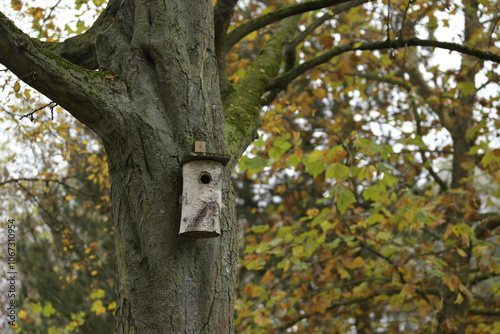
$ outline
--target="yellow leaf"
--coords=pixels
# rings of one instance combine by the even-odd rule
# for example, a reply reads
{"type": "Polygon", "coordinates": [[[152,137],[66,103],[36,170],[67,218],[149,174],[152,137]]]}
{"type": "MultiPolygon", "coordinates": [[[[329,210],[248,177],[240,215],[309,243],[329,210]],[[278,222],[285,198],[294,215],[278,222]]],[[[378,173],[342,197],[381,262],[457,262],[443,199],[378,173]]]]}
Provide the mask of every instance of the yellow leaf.
{"type": "Polygon", "coordinates": [[[464,299],[461,293],[460,292],[457,296],[456,300],[455,300],[454,304],[458,304],[460,305],[463,301],[464,299]]]}
{"type": "Polygon", "coordinates": [[[245,40],[252,41],[254,41],[258,35],[257,31],[255,31],[249,34],[245,37],[245,40]]]}
{"type": "Polygon", "coordinates": [[[12,0],[11,3],[12,9],[16,11],[20,11],[21,10],[23,5],[21,1],[22,0],[12,0]]]}
{"type": "Polygon", "coordinates": [[[114,300],[113,302],[109,304],[107,308],[108,310],[112,310],[116,309],[116,303],[114,300]]]}
{"type": "Polygon", "coordinates": [[[452,224],[448,224],[446,231],[445,231],[443,239],[446,241],[451,233],[453,232],[453,226],[452,224]]]}
{"type": "Polygon", "coordinates": [[[319,313],[325,313],[328,306],[329,307],[331,304],[331,300],[322,296],[313,299],[314,306],[314,310],[319,313]]]}
{"type": "Polygon", "coordinates": [[[465,286],[460,282],[459,287],[458,287],[460,292],[463,294],[464,294],[470,297],[473,295],[471,291],[465,286]]]}
{"type": "Polygon", "coordinates": [[[354,48],[359,48],[363,43],[364,42],[358,42],[353,45],[354,48]]]}
{"type": "Polygon", "coordinates": [[[311,208],[313,209],[309,209],[306,211],[306,215],[310,217],[314,217],[318,215],[319,213],[319,209],[315,208],[311,208]]]}
{"type": "Polygon", "coordinates": [[[320,87],[313,91],[313,93],[314,95],[319,98],[323,98],[327,96],[327,92],[324,88],[320,87]]]}
{"type": "Polygon", "coordinates": [[[456,291],[459,285],[460,281],[458,277],[456,276],[452,276],[450,277],[446,277],[442,279],[444,284],[449,288],[449,290],[453,292],[456,291]]]}
{"type": "Polygon", "coordinates": [[[341,277],[341,279],[349,279],[351,277],[349,273],[343,268],[338,268],[337,270],[341,277]]]}
{"type": "Polygon", "coordinates": [[[91,273],[92,276],[96,276],[98,273],[98,271],[97,270],[93,270],[91,273]]]}
{"type": "Polygon", "coordinates": [[[68,201],[70,201],[72,199],[76,197],[77,196],[68,195],[64,198],[68,201]]]}
{"type": "Polygon", "coordinates": [[[273,273],[272,274],[271,270],[267,270],[263,277],[262,278],[262,283],[266,284],[267,283],[268,283],[275,277],[273,273]]]}
{"type": "Polygon", "coordinates": [[[438,306],[434,311],[435,314],[439,313],[442,310],[443,306],[443,300],[441,297],[440,302],[438,306]]]}
{"type": "Polygon", "coordinates": [[[43,307],[43,311],[42,312],[45,317],[49,317],[53,314],[57,312],[56,311],[53,307],[50,301],[43,307]]]}
{"type": "Polygon", "coordinates": [[[14,90],[16,93],[19,92],[19,91],[21,87],[19,81],[16,81],[15,85],[14,86],[14,90]]]}
{"type": "Polygon", "coordinates": [[[103,305],[101,300],[95,300],[91,308],[91,310],[95,312],[97,316],[105,313],[106,312],[106,308],[103,305]]]}
{"type": "Polygon", "coordinates": [[[242,290],[243,295],[244,294],[252,297],[257,296],[257,295],[256,291],[258,286],[252,283],[248,283],[242,290]]]}
{"type": "Polygon", "coordinates": [[[27,315],[27,314],[24,310],[20,310],[18,315],[20,319],[25,319],[27,315]]]}
{"type": "Polygon", "coordinates": [[[358,256],[349,264],[349,268],[355,269],[356,268],[362,268],[364,266],[364,262],[363,258],[358,256]]]}
{"type": "Polygon", "coordinates": [[[467,253],[463,250],[460,248],[455,249],[457,250],[457,252],[460,256],[465,258],[466,256],[467,258],[467,253]]]}

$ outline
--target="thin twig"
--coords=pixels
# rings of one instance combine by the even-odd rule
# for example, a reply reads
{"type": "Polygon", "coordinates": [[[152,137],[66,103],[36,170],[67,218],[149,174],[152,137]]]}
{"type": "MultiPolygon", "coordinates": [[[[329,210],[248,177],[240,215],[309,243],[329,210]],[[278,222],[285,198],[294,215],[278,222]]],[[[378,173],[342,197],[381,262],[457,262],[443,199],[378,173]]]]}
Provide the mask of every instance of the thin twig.
{"type": "Polygon", "coordinates": [[[47,107],[49,107],[51,111],[51,119],[52,121],[54,119],[53,115],[53,111],[56,106],[58,106],[58,104],[54,102],[50,102],[50,103],[36,109],[35,110],[20,117],[20,121],[21,120],[26,117],[30,117],[30,119],[33,123],[34,119],[33,114],[47,107]]]}
{"type": "Polygon", "coordinates": [[[413,2],[412,0],[408,0],[408,3],[406,7],[404,12],[403,17],[399,34],[399,38],[402,39],[403,37],[403,31],[407,17],[408,12],[411,4],[413,2]]]}

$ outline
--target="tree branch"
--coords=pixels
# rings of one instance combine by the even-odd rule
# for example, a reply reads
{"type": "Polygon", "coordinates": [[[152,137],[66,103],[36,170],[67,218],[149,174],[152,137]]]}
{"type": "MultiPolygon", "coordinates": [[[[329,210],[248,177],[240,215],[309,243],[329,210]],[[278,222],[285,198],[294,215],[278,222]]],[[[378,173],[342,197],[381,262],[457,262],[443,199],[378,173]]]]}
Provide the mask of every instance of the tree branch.
{"type": "Polygon", "coordinates": [[[496,215],[493,215],[493,217],[489,217],[486,223],[486,226],[482,226],[478,227],[476,233],[476,238],[481,239],[489,235],[487,235],[488,233],[492,231],[499,227],[500,227],[500,216],[496,215]]]}
{"type": "Polygon", "coordinates": [[[360,72],[352,72],[350,73],[345,73],[345,75],[349,76],[353,76],[363,78],[369,80],[376,81],[402,87],[404,89],[410,92],[411,88],[405,81],[381,76],[375,74],[371,74],[360,72]]]}
{"type": "Polygon", "coordinates": [[[252,32],[273,23],[288,17],[300,14],[307,12],[341,4],[350,1],[348,0],[314,0],[306,2],[282,7],[271,13],[261,16],[243,24],[228,33],[226,41],[226,51],[230,50],[236,43],[252,32]]]}
{"type": "Polygon", "coordinates": [[[48,186],[50,183],[54,183],[62,185],[65,188],[70,190],[81,194],[85,196],[91,196],[91,194],[85,192],[75,187],[70,185],[63,181],[58,179],[54,179],[34,178],[17,178],[15,179],[11,179],[1,182],[0,183],[0,187],[2,187],[6,185],[11,183],[15,183],[21,186],[23,182],[45,182],[48,186]]]}
{"type": "Polygon", "coordinates": [[[51,111],[51,120],[53,120],[53,111],[54,109],[57,105],[57,103],[51,102],[47,104],[40,107],[29,113],[25,114],[20,117],[20,121],[21,120],[24,118],[30,117],[30,119],[33,123],[34,119],[33,115],[37,112],[47,107],[49,107],[51,111]]]}
{"type": "Polygon", "coordinates": [[[471,48],[460,44],[430,40],[422,40],[415,37],[410,39],[389,40],[369,43],[364,43],[358,46],[355,42],[336,47],[326,52],[321,55],[303,63],[297,66],[280,77],[269,80],[266,86],[267,90],[278,89],[282,89],[287,86],[290,82],[310,69],[322,64],[326,63],[335,57],[348,52],[355,51],[368,51],[388,49],[393,49],[418,46],[427,47],[440,48],[449,50],[476,57],[483,60],[488,60],[493,62],[500,63],[500,55],[496,55],[492,53],[471,48]]]}
{"type": "Polygon", "coordinates": [[[490,310],[474,309],[470,309],[469,311],[469,315],[488,316],[493,316],[500,317],[500,310],[490,310]]]}
{"type": "Polygon", "coordinates": [[[76,65],[86,69],[93,70],[98,69],[98,65],[95,44],[95,35],[88,31],[80,35],[68,39],[63,42],[58,43],[50,42],[46,42],[47,47],[62,57],[76,65]]]}
{"type": "MultiPolygon", "coordinates": [[[[109,32],[108,31],[109,26],[113,24],[116,15],[119,8],[112,0],[110,2],[99,16],[92,26],[85,32],[79,35],[70,38],[58,43],[56,42],[45,42],[44,44],[55,53],[66,59],[74,64],[86,69],[94,70],[99,69],[99,64],[97,58],[97,35],[102,35],[109,32]]],[[[102,37],[98,43],[102,43],[102,37]]]]}
{"type": "Polygon", "coordinates": [[[221,90],[224,93],[230,86],[226,71],[226,52],[225,45],[227,33],[235,7],[238,1],[239,0],[218,0],[215,5],[214,10],[214,28],[215,50],[218,66],[221,90]]]}
{"type": "Polygon", "coordinates": [[[110,116],[104,113],[108,110],[114,110],[118,107],[111,107],[119,98],[117,92],[125,90],[118,81],[114,81],[107,78],[105,73],[85,69],[75,65],[52,51],[47,45],[31,38],[20,30],[4,15],[0,12],[0,62],[23,81],[43,94],[53,101],[69,111],[77,119],[99,133],[99,122],[110,116]]]}
{"type": "MultiPolygon", "coordinates": [[[[333,301],[331,305],[324,310],[326,311],[331,311],[339,307],[347,305],[358,304],[366,302],[382,294],[377,292],[367,297],[359,297],[348,299],[341,300],[337,301],[333,301]]],[[[311,314],[303,314],[295,319],[288,322],[280,326],[277,330],[284,330],[288,329],[304,319],[307,319],[320,314],[321,313],[315,312],[311,314]]]]}
{"type": "MultiPolygon", "coordinates": [[[[442,180],[440,176],[435,172],[427,158],[424,151],[421,147],[419,150],[423,164],[433,178],[439,185],[442,191],[448,191],[448,186],[444,180],[442,180]]],[[[420,115],[418,109],[415,105],[414,101],[410,102],[414,117],[416,126],[417,133],[422,139],[423,134],[420,115]]],[[[410,92],[408,89],[408,93],[410,92]]]]}
{"type": "Polygon", "coordinates": [[[350,1],[339,5],[334,8],[331,12],[326,13],[317,19],[312,22],[306,29],[298,34],[293,40],[290,44],[295,48],[311,34],[315,29],[321,25],[326,21],[341,13],[351,9],[355,7],[371,1],[372,0],[353,0],[355,1],[350,1]]]}
{"type": "Polygon", "coordinates": [[[266,81],[271,77],[276,76],[280,68],[282,57],[282,53],[284,44],[291,40],[297,28],[300,17],[290,17],[279,22],[273,33],[273,38],[268,40],[250,67],[247,71],[246,75],[235,84],[234,89],[224,100],[226,113],[225,122],[225,129],[226,143],[235,143],[229,146],[227,153],[234,157],[239,157],[244,151],[253,138],[259,125],[259,109],[258,107],[262,97],[266,90],[266,81]]]}

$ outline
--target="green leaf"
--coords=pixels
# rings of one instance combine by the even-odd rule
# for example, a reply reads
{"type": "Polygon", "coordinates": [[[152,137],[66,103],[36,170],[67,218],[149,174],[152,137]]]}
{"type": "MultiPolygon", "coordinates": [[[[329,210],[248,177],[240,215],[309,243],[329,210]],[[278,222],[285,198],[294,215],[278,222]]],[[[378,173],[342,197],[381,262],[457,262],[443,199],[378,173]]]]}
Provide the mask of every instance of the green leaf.
{"type": "Polygon", "coordinates": [[[384,221],[384,217],[382,214],[378,213],[375,213],[371,215],[365,220],[365,223],[369,226],[379,223],[381,223],[384,221]]]}
{"type": "Polygon", "coordinates": [[[52,302],[48,302],[43,308],[43,314],[45,317],[49,317],[53,314],[57,312],[56,311],[53,307],[51,303],[52,302]]]}
{"type": "Polygon", "coordinates": [[[249,262],[245,267],[249,270],[259,270],[263,268],[266,263],[267,262],[263,259],[256,259],[254,260],[249,262]]]}
{"type": "Polygon", "coordinates": [[[41,303],[39,302],[35,303],[31,303],[30,306],[33,313],[34,314],[35,314],[39,313],[42,309],[41,303]]]}
{"type": "Polygon", "coordinates": [[[378,201],[379,196],[381,193],[385,193],[387,191],[385,186],[381,183],[377,183],[372,186],[368,188],[363,191],[363,198],[366,200],[378,201]]]}
{"type": "Polygon", "coordinates": [[[272,143],[274,147],[269,150],[269,157],[275,161],[280,159],[281,157],[286,151],[292,147],[292,144],[286,140],[291,139],[291,135],[288,133],[286,133],[272,143]]]}
{"type": "Polygon", "coordinates": [[[458,83],[458,89],[466,96],[467,96],[474,93],[477,90],[473,81],[468,81],[466,82],[462,82],[458,83]]]}
{"type": "Polygon", "coordinates": [[[98,316],[106,313],[106,309],[103,304],[101,300],[95,300],[92,305],[91,310],[92,311],[98,316]]]}
{"type": "Polygon", "coordinates": [[[101,289],[95,289],[91,292],[90,297],[92,299],[100,299],[105,297],[105,291],[101,289]]]}
{"type": "Polygon", "coordinates": [[[327,179],[330,178],[337,180],[341,180],[347,178],[350,174],[350,169],[346,166],[340,163],[334,163],[329,165],[326,169],[325,176],[327,179]]]}
{"type": "Polygon", "coordinates": [[[297,167],[299,164],[301,160],[295,155],[290,155],[288,158],[288,163],[294,167],[297,167]]]}
{"type": "Polygon", "coordinates": [[[498,159],[494,153],[494,151],[490,151],[486,152],[481,160],[481,164],[485,167],[487,167],[491,164],[493,164],[498,161],[498,159]]]}
{"type": "Polygon", "coordinates": [[[269,229],[269,225],[257,225],[252,228],[252,231],[255,233],[262,233],[268,230],[269,229]]]}
{"type": "Polygon", "coordinates": [[[240,161],[240,166],[244,165],[243,166],[242,170],[244,170],[248,169],[253,172],[259,172],[269,165],[269,161],[260,157],[255,157],[253,158],[248,158],[240,161]]]}
{"type": "Polygon", "coordinates": [[[428,147],[423,140],[424,139],[420,136],[414,133],[413,138],[407,138],[399,140],[400,143],[407,145],[414,145],[422,149],[427,149],[428,147]]]}
{"type": "Polygon", "coordinates": [[[384,241],[392,239],[393,237],[392,233],[387,231],[382,231],[378,233],[377,233],[376,237],[379,241],[380,240],[384,241]]]}
{"type": "Polygon", "coordinates": [[[345,188],[340,186],[335,186],[337,187],[334,187],[333,191],[335,195],[334,197],[337,205],[341,214],[345,214],[346,211],[352,203],[356,202],[356,198],[352,192],[345,188]]]}
{"type": "Polygon", "coordinates": [[[333,242],[325,244],[325,247],[332,250],[336,248],[342,241],[342,239],[338,238],[336,238],[333,242]]]}
{"type": "Polygon", "coordinates": [[[303,159],[303,162],[306,168],[306,171],[315,177],[322,173],[325,169],[324,162],[322,156],[322,151],[316,150],[303,159]]]}
{"type": "Polygon", "coordinates": [[[375,166],[371,165],[368,165],[364,166],[360,167],[362,168],[357,169],[357,179],[362,181],[367,179],[370,180],[374,177],[374,172],[376,172],[376,170],[375,166]]]}
{"type": "Polygon", "coordinates": [[[291,267],[292,271],[303,271],[308,269],[309,267],[307,263],[300,261],[296,263],[291,267]]]}

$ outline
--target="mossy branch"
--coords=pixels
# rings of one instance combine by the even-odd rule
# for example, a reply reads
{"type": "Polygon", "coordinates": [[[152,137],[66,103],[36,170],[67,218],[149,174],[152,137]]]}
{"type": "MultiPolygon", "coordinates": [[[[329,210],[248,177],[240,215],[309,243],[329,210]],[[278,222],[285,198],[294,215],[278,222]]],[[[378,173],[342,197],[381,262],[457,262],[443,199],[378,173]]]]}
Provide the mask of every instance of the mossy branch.
{"type": "Polygon", "coordinates": [[[121,83],[107,78],[105,73],[84,69],[74,64],[55,53],[46,44],[31,38],[19,29],[4,15],[0,12],[0,62],[23,81],[40,92],[59,105],[66,109],[76,118],[98,132],[99,123],[110,116],[105,114],[105,110],[114,110],[110,105],[118,98],[116,93],[121,83]]]}
{"type": "Polygon", "coordinates": [[[269,78],[277,75],[281,65],[283,54],[283,48],[284,44],[291,40],[296,30],[300,17],[292,17],[280,21],[273,33],[273,37],[265,44],[243,78],[238,81],[234,88],[233,92],[224,98],[224,102],[226,113],[225,118],[225,132],[228,154],[234,157],[239,157],[254,138],[256,131],[259,126],[259,117],[260,111],[259,107],[262,96],[266,90],[266,83],[269,78]]]}

